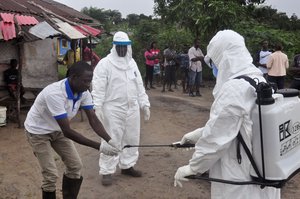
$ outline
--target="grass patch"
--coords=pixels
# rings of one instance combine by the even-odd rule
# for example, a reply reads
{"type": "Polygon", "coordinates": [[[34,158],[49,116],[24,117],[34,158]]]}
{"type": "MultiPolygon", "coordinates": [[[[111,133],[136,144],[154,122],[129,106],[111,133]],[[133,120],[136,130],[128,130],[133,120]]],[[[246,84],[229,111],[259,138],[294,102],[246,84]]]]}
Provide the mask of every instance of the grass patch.
{"type": "Polygon", "coordinates": [[[67,67],[68,66],[64,65],[59,64],[58,67],[58,79],[60,80],[65,78],[66,77],[67,67]]]}

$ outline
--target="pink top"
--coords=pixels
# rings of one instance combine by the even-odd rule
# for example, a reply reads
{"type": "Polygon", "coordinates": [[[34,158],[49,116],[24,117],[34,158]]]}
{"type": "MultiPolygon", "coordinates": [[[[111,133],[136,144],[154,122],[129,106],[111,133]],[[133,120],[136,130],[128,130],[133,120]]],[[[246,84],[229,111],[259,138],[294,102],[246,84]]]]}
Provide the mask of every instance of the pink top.
{"type": "Polygon", "coordinates": [[[153,56],[152,52],[150,52],[147,50],[146,52],[145,50],[144,56],[146,60],[146,65],[154,66],[154,60],[149,59],[149,57],[153,57],[154,55],[153,56]]]}
{"type": "MultiPolygon", "coordinates": [[[[153,55],[158,55],[160,52],[160,50],[158,49],[152,49],[150,50],[153,55]]],[[[154,62],[154,64],[158,64],[159,63],[159,59],[155,59],[154,62]]]]}

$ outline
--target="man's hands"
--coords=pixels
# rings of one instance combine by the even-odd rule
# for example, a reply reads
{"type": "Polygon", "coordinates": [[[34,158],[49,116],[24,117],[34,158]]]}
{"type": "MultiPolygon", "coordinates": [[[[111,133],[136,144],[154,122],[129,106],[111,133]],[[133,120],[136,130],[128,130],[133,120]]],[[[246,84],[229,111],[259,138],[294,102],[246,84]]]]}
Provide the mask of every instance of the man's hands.
{"type": "Polygon", "coordinates": [[[179,181],[188,181],[188,179],[184,177],[197,174],[190,168],[190,165],[186,165],[184,166],[183,166],[179,168],[178,169],[174,177],[174,186],[176,187],[177,185],[181,187],[182,187],[182,183],[179,181]]]}
{"type": "Polygon", "coordinates": [[[148,121],[150,118],[150,108],[146,106],[146,108],[145,106],[143,112],[144,110],[144,120],[148,121]]]}
{"type": "Polygon", "coordinates": [[[107,142],[103,141],[100,146],[100,152],[106,155],[107,155],[111,156],[118,155],[118,153],[122,151],[120,147],[120,144],[115,141],[116,140],[111,139],[107,142]]]}

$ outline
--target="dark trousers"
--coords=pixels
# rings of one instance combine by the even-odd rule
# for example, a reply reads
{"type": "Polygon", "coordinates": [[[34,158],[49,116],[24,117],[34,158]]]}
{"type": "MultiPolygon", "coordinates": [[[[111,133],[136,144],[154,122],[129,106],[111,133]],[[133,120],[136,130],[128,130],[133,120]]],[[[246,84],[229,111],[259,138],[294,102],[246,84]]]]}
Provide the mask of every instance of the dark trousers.
{"type": "Polygon", "coordinates": [[[290,88],[296,89],[300,90],[300,79],[293,79],[292,84],[291,82],[290,88]]]}
{"type": "Polygon", "coordinates": [[[278,89],[282,89],[284,88],[285,76],[272,76],[268,75],[268,81],[276,84],[278,89]]]}
{"type": "Polygon", "coordinates": [[[167,65],[165,69],[165,81],[170,84],[174,83],[176,79],[176,69],[175,65],[167,65]]]}
{"type": "Polygon", "coordinates": [[[153,78],[154,66],[148,65],[146,65],[146,73],[145,80],[145,84],[146,88],[148,86],[148,82],[149,82],[151,87],[152,87],[153,78]]]}

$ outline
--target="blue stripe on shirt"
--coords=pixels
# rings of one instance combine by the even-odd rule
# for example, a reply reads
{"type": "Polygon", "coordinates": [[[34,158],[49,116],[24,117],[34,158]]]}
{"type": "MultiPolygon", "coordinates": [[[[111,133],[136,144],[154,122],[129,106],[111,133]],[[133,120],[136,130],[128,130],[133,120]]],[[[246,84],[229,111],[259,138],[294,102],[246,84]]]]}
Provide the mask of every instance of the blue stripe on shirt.
{"type": "Polygon", "coordinates": [[[93,105],[87,105],[85,106],[81,106],[82,109],[88,110],[93,109],[93,105]]]}
{"type": "Polygon", "coordinates": [[[59,115],[53,117],[56,119],[56,120],[65,118],[69,117],[67,115],[67,113],[66,113],[59,115]]]}

